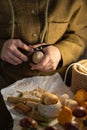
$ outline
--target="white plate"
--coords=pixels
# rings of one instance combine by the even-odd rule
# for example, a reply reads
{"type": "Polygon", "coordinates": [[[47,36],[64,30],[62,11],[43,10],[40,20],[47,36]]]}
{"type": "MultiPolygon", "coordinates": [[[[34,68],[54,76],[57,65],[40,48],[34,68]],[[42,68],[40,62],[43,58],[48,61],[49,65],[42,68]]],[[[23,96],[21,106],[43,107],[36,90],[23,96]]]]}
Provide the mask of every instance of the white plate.
{"type": "Polygon", "coordinates": [[[51,76],[38,76],[29,78],[25,78],[21,80],[17,81],[11,85],[1,90],[1,92],[2,94],[7,107],[11,114],[14,120],[14,125],[13,130],[21,130],[21,127],[19,125],[19,121],[23,116],[20,114],[19,114],[13,110],[13,105],[8,104],[7,101],[6,102],[8,96],[16,96],[18,95],[17,91],[19,90],[20,91],[30,91],[38,87],[40,87],[47,90],[51,92],[54,92],[59,96],[66,93],[67,94],[71,97],[69,98],[73,98],[73,94],[69,88],[69,87],[66,86],[63,81],[61,77],[57,72],[56,74],[55,74],[51,76]]]}

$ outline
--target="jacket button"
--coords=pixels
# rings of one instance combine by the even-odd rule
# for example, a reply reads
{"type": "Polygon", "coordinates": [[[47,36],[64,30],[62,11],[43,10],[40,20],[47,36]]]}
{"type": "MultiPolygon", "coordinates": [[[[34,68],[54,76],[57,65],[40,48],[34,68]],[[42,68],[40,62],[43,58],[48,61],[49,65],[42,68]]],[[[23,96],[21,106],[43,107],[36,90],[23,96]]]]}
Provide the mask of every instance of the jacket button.
{"type": "Polygon", "coordinates": [[[32,35],[33,37],[37,37],[37,34],[36,33],[32,33],[32,35]]]}
{"type": "Polygon", "coordinates": [[[35,14],[35,10],[32,10],[31,13],[34,14],[35,14]]]}

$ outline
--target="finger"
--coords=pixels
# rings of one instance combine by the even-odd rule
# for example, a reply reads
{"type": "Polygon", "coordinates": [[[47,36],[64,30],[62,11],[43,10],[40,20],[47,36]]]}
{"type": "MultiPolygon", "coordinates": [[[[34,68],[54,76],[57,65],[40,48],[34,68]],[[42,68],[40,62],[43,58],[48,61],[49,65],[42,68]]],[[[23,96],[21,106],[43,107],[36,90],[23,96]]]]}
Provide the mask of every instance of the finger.
{"type": "Polygon", "coordinates": [[[45,43],[38,43],[37,45],[33,45],[34,48],[36,48],[43,45],[48,45],[45,43]]]}
{"type": "Polygon", "coordinates": [[[41,67],[37,66],[37,67],[32,64],[31,63],[31,68],[32,70],[37,69],[38,70],[47,72],[48,71],[53,71],[57,68],[56,67],[53,61],[51,60],[49,60],[49,62],[43,66],[39,66],[41,67]]]}
{"type": "MultiPolygon", "coordinates": [[[[49,63],[49,65],[47,64],[46,66],[42,67],[39,68],[38,66],[37,70],[45,72],[49,72],[53,71],[53,69],[49,63]]],[[[36,68],[31,67],[32,70],[35,70],[37,68],[35,67],[36,68]]]]}
{"type": "Polygon", "coordinates": [[[8,57],[5,61],[11,64],[16,65],[21,64],[19,63],[14,61],[12,58],[8,57]]]}
{"type": "Polygon", "coordinates": [[[49,69],[53,71],[54,70],[56,69],[56,65],[54,61],[50,59],[47,64],[46,63],[42,69],[45,70],[49,70],[49,69]]]}
{"type": "Polygon", "coordinates": [[[14,59],[10,59],[8,58],[7,62],[13,65],[17,65],[18,64],[14,61],[12,60],[14,59]]]}
{"type": "Polygon", "coordinates": [[[21,52],[14,46],[14,47],[11,51],[12,55],[13,55],[19,59],[26,62],[28,59],[28,57],[21,52]]]}
{"type": "Polygon", "coordinates": [[[53,68],[50,63],[50,62],[46,64],[47,65],[40,69],[42,71],[47,71],[52,70],[50,71],[54,70],[51,68],[53,68]]]}
{"type": "Polygon", "coordinates": [[[52,71],[52,67],[50,63],[49,62],[43,66],[41,65],[36,65],[30,64],[32,70],[36,70],[34,69],[41,70],[42,71],[43,69],[43,71],[51,69],[52,71]]]}
{"type": "Polygon", "coordinates": [[[6,57],[6,61],[7,61],[16,65],[19,64],[21,64],[23,61],[22,60],[18,58],[14,55],[11,53],[9,53],[7,59],[6,57]]]}
{"type": "Polygon", "coordinates": [[[36,64],[29,64],[31,65],[31,69],[34,70],[35,69],[40,70],[44,68],[48,63],[50,59],[49,60],[49,56],[44,56],[44,59],[43,57],[40,63],[35,65],[36,64]]]}
{"type": "Polygon", "coordinates": [[[33,48],[30,48],[33,46],[29,46],[22,42],[21,40],[17,39],[16,43],[15,41],[16,46],[24,50],[29,51],[33,48]]]}

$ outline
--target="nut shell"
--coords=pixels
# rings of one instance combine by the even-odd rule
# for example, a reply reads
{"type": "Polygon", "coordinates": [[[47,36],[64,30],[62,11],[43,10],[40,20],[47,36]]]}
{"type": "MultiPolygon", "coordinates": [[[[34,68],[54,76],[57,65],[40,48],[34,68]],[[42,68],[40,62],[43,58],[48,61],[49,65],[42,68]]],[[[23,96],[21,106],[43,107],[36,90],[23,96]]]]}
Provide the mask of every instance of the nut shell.
{"type": "Polygon", "coordinates": [[[43,58],[44,54],[42,51],[38,51],[34,53],[32,57],[32,61],[36,64],[38,64],[41,60],[43,58]]]}

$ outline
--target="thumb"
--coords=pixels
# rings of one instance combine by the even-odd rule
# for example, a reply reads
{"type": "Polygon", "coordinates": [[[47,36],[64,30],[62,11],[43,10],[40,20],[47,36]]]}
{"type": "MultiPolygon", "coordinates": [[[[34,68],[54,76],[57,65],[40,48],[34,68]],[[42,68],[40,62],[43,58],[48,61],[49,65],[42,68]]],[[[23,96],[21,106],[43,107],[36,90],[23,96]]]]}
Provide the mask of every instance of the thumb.
{"type": "Polygon", "coordinates": [[[17,40],[16,43],[16,45],[17,47],[27,51],[31,51],[32,50],[32,46],[29,46],[22,42],[21,40],[17,40]]]}

